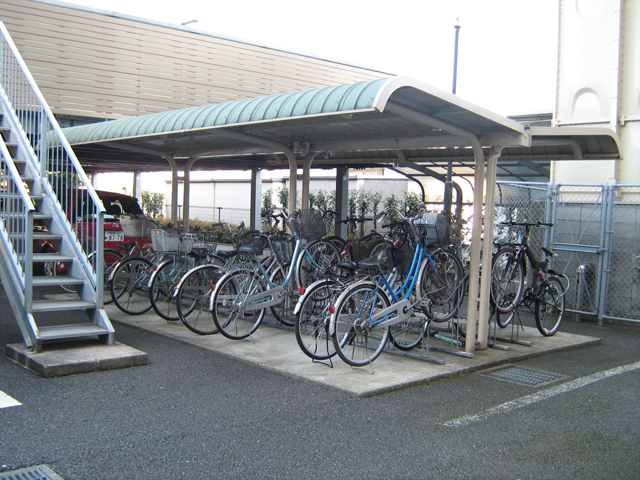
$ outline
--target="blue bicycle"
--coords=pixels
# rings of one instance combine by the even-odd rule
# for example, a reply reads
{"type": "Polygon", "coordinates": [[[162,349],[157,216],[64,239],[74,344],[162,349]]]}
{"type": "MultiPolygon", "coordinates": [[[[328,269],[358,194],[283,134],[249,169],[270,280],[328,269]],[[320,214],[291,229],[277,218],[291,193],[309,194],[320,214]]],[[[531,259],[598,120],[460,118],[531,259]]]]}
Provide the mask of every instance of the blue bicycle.
{"type": "MultiPolygon", "coordinates": [[[[460,305],[464,287],[464,276],[462,264],[454,254],[446,249],[438,247],[431,251],[427,250],[424,231],[416,227],[415,221],[421,219],[423,215],[413,218],[406,218],[397,209],[389,208],[386,213],[394,212],[401,220],[397,223],[403,225],[406,233],[405,240],[412,242],[413,254],[409,268],[400,266],[398,259],[391,259],[396,265],[390,274],[385,273],[390,263],[384,251],[358,265],[378,271],[373,277],[365,277],[346,288],[336,300],[331,317],[328,334],[332,337],[334,348],[343,361],[352,366],[359,367],[370,364],[380,355],[390,339],[398,349],[407,350],[416,347],[423,339],[430,320],[445,321],[455,316],[460,305]]],[[[401,251],[396,243],[396,252],[401,251]]]]}

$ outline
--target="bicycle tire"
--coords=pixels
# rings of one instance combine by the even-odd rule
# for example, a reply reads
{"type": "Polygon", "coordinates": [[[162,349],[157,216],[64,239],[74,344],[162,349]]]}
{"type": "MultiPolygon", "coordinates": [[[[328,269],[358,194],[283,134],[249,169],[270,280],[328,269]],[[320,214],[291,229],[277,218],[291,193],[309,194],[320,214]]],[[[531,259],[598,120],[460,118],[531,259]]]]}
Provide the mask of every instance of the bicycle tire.
{"type": "Polygon", "coordinates": [[[141,257],[132,257],[119,263],[113,272],[110,278],[110,290],[115,305],[122,311],[130,315],[139,315],[147,312],[152,308],[149,296],[148,282],[153,268],[151,262],[141,257]]]}
{"type": "Polygon", "coordinates": [[[329,326],[331,317],[330,306],[337,298],[341,292],[341,288],[335,288],[339,283],[335,280],[328,279],[316,282],[307,290],[301,300],[295,320],[295,334],[297,343],[305,355],[315,360],[326,360],[334,356],[336,352],[333,342],[329,333],[329,326]]]}
{"type": "MultiPolygon", "coordinates": [[[[124,258],[124,254],[118,250],[114,249],[106,248],[103,251],[103,304],[109,304],[113,302],[113,299],[111,295],[109,279],[111,274],[118,264],[124,258]]],[[[95,252],[92,252],[88,257],[89,263],[95,266],[93,260],[95,256],[95,252]]]]}
{"type": "Polygon", "coordinates": [[[423,311],[428,318],[437,323],[446,322],[456,315],[461,304],[465,289],[464,278],[464,268],[461,262],[455,254],[445,249],[438,249],[427,256],[420,268],[418,276],[416,295],[423,305],[423,311]]]}
{"type": "Polygon", "coordinates": [[[213,288],[222,276],[222,270],[214,265],[201,265],[187,272],[181,279],[177,287],[176,298],[176,309],[179,319],[188,329],[197,334],[202,335],[209,335],[218,333],[210,308],[210,300],[213,293],[213,288]]]}
{"type": "Polygon", "coordinates": [[[349,365],[356,367],[362,367],[370,364],[381,354],[389,339],[389,328],[371,328],[367,319],[391,304],[388,295],[373,283],[360,283],[344,291],[336,303],[335,312],[332,316],[330,329],[335,350],[343,361],[349,365]]]}
{"type": "MultiPolygon", "coordinates": [[[[156,268],[151,276],[149,284],[149,290],[150,300],[153,310],[162,318],[168,321],[176,321],[180,320],[177,310],[176,299],[174,295],[177,286],[180,280],[187,271],[187,264],[180,261],[176,262],[173,258],[162,263],[156,268]]],[[[188,312],[187,306],[184,311],[188,312]]]]}
{"type": "Polygon", "coordinates": [[[302,251],[295,266],[295,277],[297,285],[302,288],[306,288],[317,280],[331,275],[335,275],[337,269],[336,265],[340,260],[340,253],[333,243],[321,239],[310,243],[306,246],[306,250],[302,251]]]}
{"type": "Polygon", "coordinates": [[[252,306],[247,306],[247,298],[252,295],[258,295],[264,292],[268,286],[265,279],[254,271],[245,269],[238,269],[227,273],[215,284],[215,290],[212,296],[210,308],[212,312],[215,324],[220,333],[229,339],[240,340],[248,337],[255,332],[260,325],[265,315],[266,307],[252,306]]]}
{"type": "Polygon", "coordinates": [[[496,318],[496,324],[501,328],[505,328],[509,325],[510,325],[515,315],[515,309],[507,313],[500,313],[500,312],[496,310],[495,314],[496,318]]]}
{"type": "MultiPolygon", "coordinates": [[[[293,327],[295,324],[295,319],[294,310],[297,302],[298,292],[293,289],[293,282],[292,278],[284,288],[285,292],[282,303],[270,307],[271,312],[277,321],[288,327],[293,327]]],[[[271,275],[270,282],[277,286],[281,286],[283,284],[287,274],[288,265],[277,267],[271,275]]]]}
{"type": "Polygon", "coordinates": [[[536,296],[535,317],[536,325],[539,331],[543,336],[548,337],[554,335],[560,328],[563,318],[565,310],[565,293],[564,286],[558,277],[552,276],[542,281],[538,289],[538,293],[536,296]]]}
{"type": "Polygon", "coordinates": [[[492,262],[491,299],[492,303],[500,313],[509,313],[521,302],[524,289],[525,275],[525,271],[523,262],[517,259],[517,253],[515,249],[511,248],[502,248],[494,257],[492,262]]]}

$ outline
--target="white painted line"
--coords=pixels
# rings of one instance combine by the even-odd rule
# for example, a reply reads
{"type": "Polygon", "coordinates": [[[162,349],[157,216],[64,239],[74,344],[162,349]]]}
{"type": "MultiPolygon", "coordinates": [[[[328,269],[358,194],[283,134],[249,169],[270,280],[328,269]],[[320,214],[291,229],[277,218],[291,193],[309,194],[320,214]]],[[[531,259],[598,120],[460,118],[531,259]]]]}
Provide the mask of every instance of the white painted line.
{"type": "Polygon", "coordinates": [[[9,407],[18,406],[22,405],[22,404],[2,391],[0,391],[0,409],[9,407]]]}
{"type": "Polygon", "coordinates": [[[489,409],[480,414],[460,417],[449,421],[442,425],[449,427],[459,427],[464,426],[481,421],[491,416],[525,407],[560,394],[603,380],[612,376],[635,370],[640,369],[640,361],[597,373],[558,385],[518,399],[510,401],[489,409]]]}

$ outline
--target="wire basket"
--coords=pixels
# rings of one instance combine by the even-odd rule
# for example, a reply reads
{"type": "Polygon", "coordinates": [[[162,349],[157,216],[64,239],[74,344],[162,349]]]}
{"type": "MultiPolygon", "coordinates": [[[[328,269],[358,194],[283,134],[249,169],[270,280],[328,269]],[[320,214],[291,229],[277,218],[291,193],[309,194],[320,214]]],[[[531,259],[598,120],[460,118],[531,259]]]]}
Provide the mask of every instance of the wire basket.
{"type": "Polygon", "coordinates": [[[327,233],[327,229],[321,212],[316,209],[310,209],[308,210],[302,210],[297,220],[298,224],[297,227],[299,230],[298,232],[303,239],[310,240],[317,240],[323,238],[327,233]]]}
{"type": "Polygon", "coordinates": [[[167,232],[160,229],[153,229],[151,232],[152,243],[154,251],[161,253],[177,252],[180,253],[190,253],[194,243],[194,238],[188,237],[181,238],[179,234],[167,232]]]}
{"type": "Polygon", "coordinates": [[[295,243],[295,237],[291,235],[280,235],[269,238],[269,242],[272,253],[276,256],[277,260],[282,263],[290,262],[293,255],[293,251],[295,243]]]}
{"type": "Polygon", "coordinates": [[[426,246],[447,245],[450,243],[450,224],[447,216],[443,213],[426,213],[420,218],[416,219],[413,223],[418,232],[421,236],[426,246]]]}

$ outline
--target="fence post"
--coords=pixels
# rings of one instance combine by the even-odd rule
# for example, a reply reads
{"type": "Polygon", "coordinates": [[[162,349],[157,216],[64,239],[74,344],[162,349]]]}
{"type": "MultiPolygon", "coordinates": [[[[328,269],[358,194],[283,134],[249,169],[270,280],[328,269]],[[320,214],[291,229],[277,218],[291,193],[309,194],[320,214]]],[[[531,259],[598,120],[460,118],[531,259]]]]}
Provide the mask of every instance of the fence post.
{"type": "Polygon", "coordinates": [[[615,195],[617,187],[615,183],[611,185],[603,185],[603,204],[602,213],[603,217],[602,221],[601,236],[602,253],[599,257],[599,263],[598,267],[599,275],[597,290],[597,304],[596,306],[598,318],[598,326],[603,327],[603,318],[605,314],[607,306],[607,298],[610,274],[611,266],[611,247],[612,225],[613,205],[615,201],[615,195]]]}

